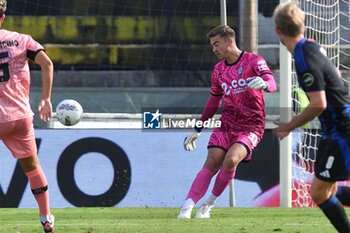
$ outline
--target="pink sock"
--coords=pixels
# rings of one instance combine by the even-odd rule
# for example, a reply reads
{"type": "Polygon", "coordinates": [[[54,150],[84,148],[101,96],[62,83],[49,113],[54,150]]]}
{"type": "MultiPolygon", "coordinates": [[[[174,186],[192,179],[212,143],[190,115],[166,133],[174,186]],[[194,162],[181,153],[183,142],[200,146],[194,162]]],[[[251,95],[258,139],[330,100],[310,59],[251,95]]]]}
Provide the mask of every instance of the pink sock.
{"type": "Polygon", "coordinates": [[[49,201],[49,195],[47,189],[47,180],[45,175],[41,167],[40,166],[35,169],[26,173],[27,176],[29,180],[31,189],[39,192],[41,192],[37,194],[33,194],[38,204],[39,208],[40,215],[45,216],[50,214],[49,201]]]}
{"type": "Polygon", "coordinates": [[[225,189],[228,185],[235,175],[235,170],[229,171],[222,167],[219,172],[216,178],[214,186],[212,192],[212,194],[216,196],[216,197],[220,196],[225,189]]]}
{"type": "Polygon", "coordinates": [[[192,199],[194,203],[196,203],[203,197],[207,190],[209,186],[211,179],[214,175],[214,174],[210,169],[203,167],[199,172],[193,182],[189,192],[187,196],[187,199],[191,198],[192,199]]]}

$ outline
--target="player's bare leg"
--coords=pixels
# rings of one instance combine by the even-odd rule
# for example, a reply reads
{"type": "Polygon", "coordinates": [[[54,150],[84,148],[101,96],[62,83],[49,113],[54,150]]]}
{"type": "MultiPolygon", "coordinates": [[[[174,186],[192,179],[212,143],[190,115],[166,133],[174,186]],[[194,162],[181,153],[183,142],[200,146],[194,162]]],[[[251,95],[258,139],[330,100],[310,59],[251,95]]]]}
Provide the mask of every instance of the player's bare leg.
{"type": "Polygon", "coordinates": [[[311,187],[310,193],[312,198],[318,205],[323,212],[335,228],[340,232],[350,232],[350,224],[348,219],[344,208],[342,204],[334,194],[333,194],[336,184],[335,182],[326,182],[321,180],[314,176],[311,187]]]}
{"type": "Polygon", "coordinates": [[[45,233],[54,232],[54,216],[50,213],[49,202],[49,195],[47,191],[48,189],[47,180],[45,175],[41,167],[37,156],[32,156],[27,158],[19,159],[19,162],[26,175],[28,178],[32,192],[38,204],[39,208],[39,213],[40,213],[39,217],[45,233]]]}

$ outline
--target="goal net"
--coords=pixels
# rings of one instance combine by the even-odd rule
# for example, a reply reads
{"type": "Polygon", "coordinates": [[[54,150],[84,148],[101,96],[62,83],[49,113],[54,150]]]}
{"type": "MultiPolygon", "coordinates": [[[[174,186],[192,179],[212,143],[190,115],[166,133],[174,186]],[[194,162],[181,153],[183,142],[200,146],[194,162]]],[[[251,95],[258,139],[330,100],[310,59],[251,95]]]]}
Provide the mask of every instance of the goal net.
{"type": "MultiPolygon", "coordinates": [[[[306,28],[305,37],[314,39],[326,49],[328,56],[336,67],[341,71],[344,84],[348,86],[349,80],[348,81],[349,61],[350,56],[349,47],[350,42],[349,38],[350,28],[349,23],[350,17],[350,2],[347,0],[298,0],[296,1],[306,14],[305,23],[306,28]]],[[[309,191],[314,171],[314,164],[316,157],[317,147],[320,137],[319,129],[320,127],[318,120],[316,119],[309,123],[293,131],[292,138],[292,176],[293,180],[292,185],[292,206],[297,207],[316,206],[309,195],[309,191]]],[[[300,113],[307,103],[307,98],[305,101],[303,92],[299,88],[294,68],[293,67],[292,78],[292,93],[293,109],[296,114],[300,113]]]]}

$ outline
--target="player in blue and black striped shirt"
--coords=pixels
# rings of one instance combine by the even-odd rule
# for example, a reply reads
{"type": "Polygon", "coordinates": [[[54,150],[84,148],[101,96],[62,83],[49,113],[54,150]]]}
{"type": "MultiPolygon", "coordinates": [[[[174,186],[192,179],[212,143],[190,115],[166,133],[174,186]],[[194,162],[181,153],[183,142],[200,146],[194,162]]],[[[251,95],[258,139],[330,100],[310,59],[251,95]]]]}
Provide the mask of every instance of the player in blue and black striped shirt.
{"type": "Polygon", "coordinates": [[[350,225],[343,206],[350,204],[350,187],[337,187],[337,181],[347,180],[349,178],[350,166],[350,100],[337,68],[331,62],[323,48],[313,40],[304,38],[304,27],[305,13],[294,3],[288,3],[286,4],[281,4],[275,9],[273,17],[276,25],[276,32],[282,42],[293,56],[295,64],[299,84],[306,93],[310,101],[309,105],[305,108],[303,112],[287,123],[280,122],[274,132],[281,139],[288,135],[292,130],[303,125],[316,117],[319,117],[322,132],[321,133],[322,137],[319,146],[315,166],[315,176],[312,182],[310,191],[311,196],[321,209],[336,229],[340,232],[350,233],[350,225]]]}

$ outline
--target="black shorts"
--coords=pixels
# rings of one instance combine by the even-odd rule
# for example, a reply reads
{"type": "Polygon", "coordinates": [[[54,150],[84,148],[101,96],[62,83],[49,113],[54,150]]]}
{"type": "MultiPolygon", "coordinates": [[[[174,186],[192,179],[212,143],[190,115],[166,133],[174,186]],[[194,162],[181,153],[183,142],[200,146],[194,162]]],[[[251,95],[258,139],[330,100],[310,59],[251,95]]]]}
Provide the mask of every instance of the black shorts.
{"type": "Polygon", "coordinates": [[[350,159],[350,151],[349,140],[339,136],[336,140],[333,139],[321,140],[319,144],[318,151],[315,164],[315,176],[321,180],[326,181],[332,182],[344,180],[347,180],[349,176],[349,172],[345,161],[350,159]]]}

